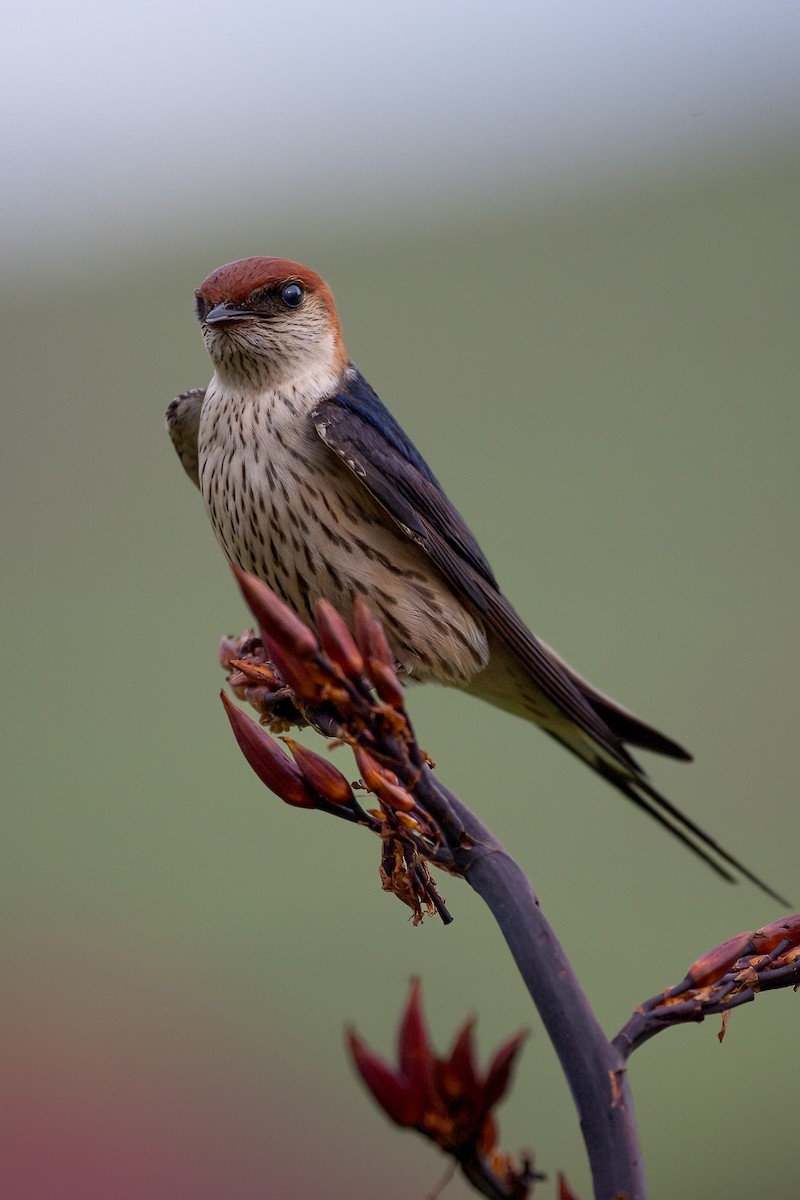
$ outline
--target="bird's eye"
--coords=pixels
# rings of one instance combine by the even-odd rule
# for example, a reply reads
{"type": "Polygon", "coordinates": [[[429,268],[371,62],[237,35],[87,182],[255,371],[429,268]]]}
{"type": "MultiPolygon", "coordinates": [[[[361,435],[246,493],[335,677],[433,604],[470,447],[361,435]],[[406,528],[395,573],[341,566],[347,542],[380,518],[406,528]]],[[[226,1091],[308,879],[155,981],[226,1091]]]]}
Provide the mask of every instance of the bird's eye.
{"type": "Polygon", "coordinates": [[[297,282],[291,282],[284,286],[281,293],[281,298],[284,304],[290,308],[296,308],[301,304],[303,297],[303,289],[297,282]]]}

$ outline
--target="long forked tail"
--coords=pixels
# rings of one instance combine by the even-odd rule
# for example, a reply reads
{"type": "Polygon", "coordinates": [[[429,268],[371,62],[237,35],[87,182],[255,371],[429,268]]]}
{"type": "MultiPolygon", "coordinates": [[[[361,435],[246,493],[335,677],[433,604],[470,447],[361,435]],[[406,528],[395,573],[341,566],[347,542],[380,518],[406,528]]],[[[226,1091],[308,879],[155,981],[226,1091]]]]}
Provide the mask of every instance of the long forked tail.
{"type": "Polygon", "coordinates": [[[575,746],[554,732],[548,730],[553,737],[604,778],[634,804],[675,836],[726,881],[736,883],[738,875],[751,882],[782,906],[791,910],[792,904],[723,847],[676,806],[656,790],[642,774],[626,771],[597,756],[590,758],[575,746]]]}

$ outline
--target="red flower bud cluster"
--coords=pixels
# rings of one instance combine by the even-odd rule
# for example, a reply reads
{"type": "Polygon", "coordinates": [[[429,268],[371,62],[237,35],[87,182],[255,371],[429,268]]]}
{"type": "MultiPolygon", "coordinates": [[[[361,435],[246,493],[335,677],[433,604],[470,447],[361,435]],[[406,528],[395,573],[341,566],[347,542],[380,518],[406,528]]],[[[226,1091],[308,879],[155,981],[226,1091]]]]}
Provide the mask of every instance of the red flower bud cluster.
{"type": "MultiPolygon", "coordinates": [[[[725,1023],[733,1008],[753,1000],[758,992],[800,986],[800,913],[783,918],[757,930],[732,937],[696,960],[680,983],[663,991],[640,1006],[615,1041],[626,1055],[663,1028],[690,1021],[701,1021],[708,1015],[721,1014],[725,1023]]],[[[728,1026],[724,1023],[720,1039],[728,1026]]]]}
{"type": "Polygon", "coordinates": [[[794,963],[800,956],[800,914],[795,914],[776,921],[755,931],[735,936],[704,955],[690,967],[684,980],[678,987],[682,990],[706,986],[719,980],[733,968],[740,970],[750,968],[773,971],[794,963]]]}
{"type": "Polygon", "coordinates": [[[497,1148],[497,1128],[493,1111],[507,1090],[516,1057],[526,1034],[518,1034],[499,1047],[485,1075],[479,1072],[475,1060],[472,1019],[467,1021],[460,1030],[448,1058],[438,1058],[431,1046],[423,1015],[419,981],[412,981],[410,995],[398,1031],[398,1069],[393,1069],[371,1051],[352,1029],[348,1033],[349,1046],[357,1069],[368,1089],[389,1117],[398,1125],[416,1129],[457,1160],[467,1176],[484,1195],[500,1200],[524,1200],[528,1195],[534,1178],[528,1157],[518,1170],[512,1159],[497,1148]]]}
{"type": "Polygon", "coordinates": [[[435,824],[414,794],[427,760],[416,744],[403,704],[403,691],[383,628],[362,599],[356,598],[353,611],[353,634],[335,609],[323,599],[315,605],[316,631],[312,630],[262,582],[234,567],[234,575],[259,627],[260,637],[224,638],[219,654],[234,693],[257,709],[261,723],[254,721],[222,695],[226,712],[241,751],[261,781],[285,802],[295,807],[322,810],[371,828],[384,842],[381,867],[382,885],[411,907],[417,924],[425,911],[449,918],[425,862],[443,858],[443,841],[435,824]],[[284,736],[291,758],[267,731],[283,732],[292,725],[308,725],[352,747],[364,788],[375,796],[379,806],[365,811],[345,776],[327,760],[294,740],[284,736]]]}

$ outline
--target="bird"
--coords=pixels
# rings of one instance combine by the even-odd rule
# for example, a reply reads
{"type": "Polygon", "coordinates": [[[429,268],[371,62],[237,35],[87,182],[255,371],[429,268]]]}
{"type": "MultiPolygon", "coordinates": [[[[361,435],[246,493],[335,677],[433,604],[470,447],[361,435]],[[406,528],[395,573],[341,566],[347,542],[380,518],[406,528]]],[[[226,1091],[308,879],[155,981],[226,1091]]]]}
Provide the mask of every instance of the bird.
{"type": "Polygon", "coordinates": [[[589,683],[529,629],[502,591],[483,551],[418,450],[350,358],[331,290],[315,271],[281,257],[250,257],[214,269],[195,292],[196,313],[214,372],[209,386],[180,393],[168,406],[165,425],[187,474],[200,491],[218,541],[229,562],[265,581],[299,616],[313,620],[315,602],[323,596],[351,623],[355,595],[364,597],[383,624],[399,672],[408,682],[434,682],[455,687],[533,722],[664,827],[729,882],[743,876],[779,903],[787,902],[656,789],[628,747],[690,762],[689,752],[589,683]]]}

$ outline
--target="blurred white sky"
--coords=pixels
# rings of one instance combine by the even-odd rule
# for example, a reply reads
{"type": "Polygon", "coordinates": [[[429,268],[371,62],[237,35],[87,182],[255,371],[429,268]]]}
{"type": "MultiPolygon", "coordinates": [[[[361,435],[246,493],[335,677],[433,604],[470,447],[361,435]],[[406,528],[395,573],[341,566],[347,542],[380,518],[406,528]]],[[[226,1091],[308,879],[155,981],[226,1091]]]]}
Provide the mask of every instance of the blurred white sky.
{"type": "Polygon", "coordinates": [[[45,2],[11,6],[4,20],[5,61],[0,83],[4,119],[2,237],[5,269],[19,269],[29,255],[67,259],[91,247],[128,247],[157,228],[172,238],[227,221],[324,214],[333,221],[395,210],[466,205],[520,187],[550,192],[587,174],[604,175],[684,154],[713,161],[743,145],[776,140],[800,126],[800,4],[795,0],[604,0],[569,2],[446,0],[303,0],[299,2],[179,0],[123,6],[96,0],[45,2]]]}

